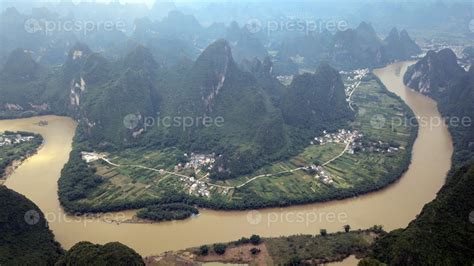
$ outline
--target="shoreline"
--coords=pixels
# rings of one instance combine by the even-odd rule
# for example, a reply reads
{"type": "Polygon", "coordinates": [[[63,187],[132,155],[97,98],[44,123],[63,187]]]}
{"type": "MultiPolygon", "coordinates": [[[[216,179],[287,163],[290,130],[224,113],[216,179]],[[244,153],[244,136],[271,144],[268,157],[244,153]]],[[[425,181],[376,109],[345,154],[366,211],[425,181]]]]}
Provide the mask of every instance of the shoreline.
{"type": "MultiPolygon", "coordinates": [[[[79,241],[98,243],[118,241],[130,246],[143,256],[158,254],[171,250],[180,250],[208,243],[221,243],[247,235],[258,234],[264,237],[278,237],[279,235],[312,234],[322,228],[332,232],[340,231],[343,224],[350,224],[353,229],[369,228],[375,224],[383,224],[387,231],[403,227],[415,218],[423,206],[434,198],[444,182],[450,163],[447,157],[434,154],[448,154],[450,150],[450,135],[444,133],[444,126],[437,130],[435,136],[420,127],[421,133],[418,137],[412,152],[413,159],[403,178],[392,181],[391,185],[373,192],[354,197],[349,197],[343,200],[333,200],[315,204],[310,203],[294,205],[283,208],[260,208],[259,212],[263,219],[257,224],[249,223],[246,210],[236,211],[225,211],[201,208],[199,218],[180,221],[132,224],[122,223],[118,226],[107,215],[116,214],[119,220],[131,218],[135,212],[127,211],[103,212],[97,215],[103,217],[87,219],[80,215],[76,220],[64,222],[64,218],[52,220],[49,224],[57,239],[63,247],[69,248],[79,241]],[[324,220],[302,223],[295,221],[281,220],[288,215],[312,215],[325,214],[324,220]],[[327,221],[327,214],[341,214],[345,214],[347,218],[343,221],[327,221]],[[420,164],[434,159],[440,160],[436,167],[428,168],[417,168],[420,164]],[[436,139],[436,147],[427,148],[425,143],[436,139]],[[202,230],[210,230],[216,233],[203,237],[201,233],[202,230]],[[426,187],[421,191],[416,188],[420,186],[426,187]],[[270,221],[273,216],[279,220],[270,221]]],[[[5,183],[8,187],[34,200],[44,213],[53,213],[57,215],[67,215],[59,205],[55,187],[58,181],[60,171],[67,161],[72,149],[72,139],[75,133],[75,124],[73,120],[65,117],[48,117],[50,124],[48,128],[31,128],[31,124],[43,118],[28,119],[16,121],[0,121],[0,127],[5,130],[12,129],[30,131],[41,134],[46,142],[47,153],[43,152],[39,154],[49,166],[45,169],[36,164],[25,163],[21,166],[26,168],[22,175],[5,183]],[[44,196],[44,189],[51,192],[44,196]]],[[[421,112],[433,116],[438,115],[432,104],[427,102],[425,98],[409,94],[412,103],[417,115],[421,112]]],[[[392,70],[397,66],[393,66],[386,69],[387,77],[396,80],[392,70]]],[[[387,85],[391,91],[399,85],[389,79],[387,85]]]]}
{"type": "Polygon", "coordinates": [[[41,144],[41,145],[37,147],[34,151],[24,156],[23,156],[19,159],[12,161],[12,163],[6,167],[0,178],[0,185],[4,185],[4,184],[9,177],[15,172],[15,170],[28,160],[30,158],[37,154],[44,146],[44,138],[41,144]]]}

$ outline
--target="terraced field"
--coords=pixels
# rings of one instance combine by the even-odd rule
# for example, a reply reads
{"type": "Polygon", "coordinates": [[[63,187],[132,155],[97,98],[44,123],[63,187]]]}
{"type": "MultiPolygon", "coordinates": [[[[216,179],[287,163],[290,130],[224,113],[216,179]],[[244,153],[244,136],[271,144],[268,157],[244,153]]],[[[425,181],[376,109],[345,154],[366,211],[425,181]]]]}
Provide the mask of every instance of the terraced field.
{"type": "Polygon", "coordinates": [[[232,206],[231,208],[243,208],[311,202],[353,196],[380,188],[396,180],[408,166],[410,159],[411,147],[416,135],[416,126],[400,123],[413,115],[402,100],[388,92],[374,76],[369,74],[360,84],[352,96],[352,105],[357,113],[355,120],[349,129],[361,132],[365,142],[390,144],[399,147],[396,152],[378,151],[373,148],[363,149],[353,154],[345,151],[346,143],[331,143],[310,145],[300,154],[290,159],[265,166],[250,175],[231,180],[221,181],[210,180],[203,171],[196,173],[190,169],[175,169],[183,155],[179,150],[171,149],[160,151],[153,151],[130,149],[107,155],[108,160],[119,167],[100,160],[93,164],[97,169],[97,173],[106,180],[86,201],[93,204],[150,200],[166,200],[173,193],[181,195],[190,195],[204,205],[210,202],[232,206]],[[182,176],[202,181],[210,197],[200,197],[191,194],[190,185],[183,181],[182,176]],[[310,165],[322,165],[323,169],[331,178],[331,183],[324,182],[307,169],[310,165]]]}

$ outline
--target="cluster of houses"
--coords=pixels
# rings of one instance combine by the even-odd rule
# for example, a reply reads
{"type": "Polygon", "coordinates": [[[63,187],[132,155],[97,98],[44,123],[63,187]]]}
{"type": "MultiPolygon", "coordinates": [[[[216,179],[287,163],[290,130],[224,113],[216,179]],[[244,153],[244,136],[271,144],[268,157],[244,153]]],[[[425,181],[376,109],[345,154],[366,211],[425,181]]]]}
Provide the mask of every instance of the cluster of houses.
{"type": "Polygon", "coordinates": [[[349,151],[347,151],[351,154],[354,154],[358,152],[365,152],[365,151],[373,153],[394,153],[404,149],[404,147],[400,146],[395,147],[389,144],[390,143],[385,143],[381,141],[354,141],[351,145],[349,151]]]}
{"type": "Polygon", "coordinates": [[[194,177],[182,177],[181,176],[180,181],[184,182],[187,187],[189,187],[189,194],[196,194],[200,196],[206,197],[210,197],[210,191],[208,186],[205,182],[198,180],[194,177]]]}
{"type": "Polygon", "coordinates": [[[291,84],[292,80],[293,80],[293,76],[291,75],[280,75],[276,77],[278,81],[284,85],[288,85],[291,84]]]}
{"type": "Polygon", "coordinates": [[[309,168],[310,171],[313,172],[314,176],[317,180],[319,180],[325,184],[330,185],[334,183],[333,179],[332,178],[328,172],[326,172],[322,166],[311,165],[309,168]]]}
{"type": "MultiPolygon", "coordinates": [[[[184,156],[189,160],[184,164],[179,164],[175,167],[175,171],[186,169],[193,169],[196,175],[202,170],[206,172],[210,171],[212,169],[215,162],[215,154],[197,154],[193,153],[189,154],[185,153],[184,156]]],[[[187,187],[189,187],[189,194],[196,194],[200,196],[210,197],[210,193],[208,185],[204,182],[199,180],[192,176],[191,177],[187,177],[181,176],[180,181],[184,182],[187,187]]]]}
{"type": "Polygon", "coordinates": [[[215,161],[215,154],[196,154],[192,153],[189,155],[186,153],[183,155],[190,160],[184,165],[184,169],[193,169],[198,172],[202,169],[207,170],[211,170],[215,161]]]}
{"type": "Polygon", "coordinates": [[[0,147],[5,146],[7,146],[21,143],[26,142],[32,141],[34,138],[34,136],[23,136],[19,134],[13,135],[6,135],[0,134],[0,147]]]}
{"type": "Polygon", "coordinates": [[[340,74],[348,76],[346,80],[349,84],[345,87],[346,101],[350,103],[351,96],[355,89],[360,85],[363,78],[369,73],[369,69],[359,69],[349,72],[347,72],[341,71],[340,74]]]}
{"type": "Polygon", "coordinates": [[[315,137],[313,141],[310,142],[311,145],[324,145],[328,143],[336,143],[347,144],[352,142],[356,139],[364,137],[362,136],[364,135],[356,130],[352,130],[340,129],[337,132],[333,133],[328,133],[325,129],[323,132],[323,136],[317,137],[315,137]]]}

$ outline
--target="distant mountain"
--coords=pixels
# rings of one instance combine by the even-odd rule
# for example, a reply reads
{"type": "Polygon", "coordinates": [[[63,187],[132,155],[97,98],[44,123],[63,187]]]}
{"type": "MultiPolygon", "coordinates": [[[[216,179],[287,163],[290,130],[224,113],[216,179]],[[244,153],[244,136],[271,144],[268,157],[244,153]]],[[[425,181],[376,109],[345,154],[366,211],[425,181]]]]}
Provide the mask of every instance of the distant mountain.
{"type": "Polygon", "coordinates": [[[328,32],[316,33],[302,36],[290,37],[284,39],[280,47],[278,47],[279,53],[278,58],[283,61],[289,59],[305,67],[313,68],[323,61],[327,61],[332,65],[338,68],[343,69],[371,68],[382,66],[395,60],[404,60],[408,59],[412,56],[419,54],[421,50],[418,46],[409,36],[405,29],[400,32],[394,28],[384,41],[379,38],[371,24],[363,22],[356,28],[339,31],[334,34],[328,32]]]}
{"type": "Polygon", "coordinates": [[[408,60],[411,56],[419,54],[422,52],[420,47],[411,39],[406,30],[402,30],[400,33],[396,28],[393,28],[385,39],[384,41],[386,45],[384,50],[386,54],[387,60],[408,60]]]}
{"type": "Polygon", "coordinates": [[[3,68],[0,72],[0,93],[2,96],[0,99],[0,111],[11,111],[25,114],[31,111],[41,113],[46,113],[51,111],[50,104],[46,96],[47,86],[47,81],[51,73],[49,69],[37,63],[32,57],[30,52],[21,48],[13,51],[9,56],[3,68]]]}
{"type": "Polygon", "coordinates": [[[474,241],[474,224],[470,221],[474,207],[474,194],[472,190],[474,183],[474,165],[468,165],[460,169],[449,178],[438,194],[435,200],[425,205],[417,218],[410,223],[407,228],[395,230],[375,242],[372,257],[389,265],[471,265],[474,261],[474,241]]]}
{"type": "Polygon", "coordinates": [[[448,49],[444,49],[438,52],[429,51],[425,57],[417,62],[416,64],[409,67],[404,77],[405,84],[411,88],[426,94],[436,95],[441,93],[451,86],[465,73],[464,69],[458,65],[456,56],[452,50],[448,49]]]}
{"type": "Polygon", "coordinates": [[[25,197],[0,184],[0,264],[5,265],[53,265],[63,252],[59,243],[54,240],[54,236],[47,224],[47,222],[41,210],[32,202],[25,197]]]}
{"type": "Polygon", "coordinates": [[[1,99],[8,108],[27,110],[27,106],[45,105],[48,112],[70,115],[79,121],[78,137],[89,142],[93,147],[108,148],[125,148],[130,146],[177,147],[184,151],[216,153],[218,157],[212,178],[226,179],[249,173],[264,164],[296,153],[306,146],[309,139],[323,130],[343,126],[351,117],[345,98],[344,87],[337,71],[326,65],[322,65],[316,74],[297,77],[293,85],[286,89],[274,76],[271,58],[244,60],[240,67],[234,60],[231,44],[222,38],[208,46],[195,61],[182,60],[173,67],[164,67],[155,60],[151,50],[138,44],[120,59],[112,61],[93,51],[85,44],[76,43],[69,52],[64,64],[54,70],[54,74],[43,74],[42,67],[23,50],[15,51],[0,77],[7,82],[0,84],[0,91],[9,96],[1,99]],[[172,126],[165,126],[159,122],[162,117],[174,118],[172,126]],[[145,126],[145,117],[156,119],[157,124],[150,127],[145,126]],[[204,116],[215,122],[207,126],[199,122],[204,116]],[[132,117],[137,124],[130,127],[124,122],[132,117]],[[183,129],[184,118],[194,122],[183,129]]]}
{"type": "Polygon", "coordinates": [[[465,71],[457,62],[456,55],[449,49],[445,49],[438,52],[431,51],[423,58],[409,68],[405,74],[404,81],[407,86],[422,93],[433,97],[438,103],[438,107],[443,117],[459,119],[463,124],[457,124],[453,125],[449,123],[451,133],[453,136],[455,148],[459,150],[454,156],[453,160],[456,165],[462,164],[474,159],[474,125],[472,125],[472,119],[474,116],[474,86],[474,67],[470,67],[469,71],[465,71]]]}
{"type": "Polygon", "coordinates": [[[472,65],[474,64],[474,46],[469,46],[465,48],[464,48],[462,52],[462,56],[461,60],[463,60],[465,64],[472,65]]]}
{"type": "Polygon", "coordinates": [[[230,44],[233,51],[233,55],[236,61],[240,64],[244,60],[251,60],[255,58],[262,60],[269,55],[266,49],[259,38],[254,34],[248,31],[247,27],[240,28],[236,22],[232,22],[227,30],[225,38],[230,44]]]}

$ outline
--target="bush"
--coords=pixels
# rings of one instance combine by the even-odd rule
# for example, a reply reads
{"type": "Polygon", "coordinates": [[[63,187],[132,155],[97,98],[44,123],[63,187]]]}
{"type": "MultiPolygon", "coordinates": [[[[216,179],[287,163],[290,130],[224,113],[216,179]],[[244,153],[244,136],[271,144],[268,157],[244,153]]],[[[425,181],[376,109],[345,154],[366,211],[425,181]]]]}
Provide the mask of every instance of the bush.
{"type": "Polygon", "coordinates": [[[321,236],[327,236],[327,230],[325,229],[321,229],[320,232],[321,236]]]}
{"type": "Polygon", "coordinates": [[[200,247],[199,254],[203,256],[204,256],[208,255],[209,251],[209,247],[206,245],[204,245],[200,247]]]}
{"type": "Polygon", "coordinates": [[[351,228],[350,225],[345,225],[343,226],[345,233],[346,231],[346,233],[350,231],[351,228]]]}
{"type": "Polygon", "coordinates": [[[254,245],[257,245],[261,243],[261,237],[258,235],[252,235],[250,238],[250,243],[254,245]]]}
{"type": "Polygon", "coordinates": [[[213,248],[215,253],[219,255],[223,255],[226,251],[227,247],[227,245],[223,244],[214,244],[213,248]]]}

